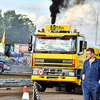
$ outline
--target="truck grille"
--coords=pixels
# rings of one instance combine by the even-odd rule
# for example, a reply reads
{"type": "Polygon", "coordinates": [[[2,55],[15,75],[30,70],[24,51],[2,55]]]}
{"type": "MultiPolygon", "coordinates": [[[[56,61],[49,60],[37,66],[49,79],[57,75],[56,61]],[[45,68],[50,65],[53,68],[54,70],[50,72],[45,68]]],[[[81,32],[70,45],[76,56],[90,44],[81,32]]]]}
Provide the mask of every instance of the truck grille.
{"type": "Polygon", "coordinates": [[[47,64],[35,64],[35,66],[42,66],[47,67],[45,66],[54,67],[52,66],[57,67],[72,67],[72,65],[59,65],[47,64]]]}
{"type": "Polygon", "coordinates": [[[36,57],[35,62],[39,62],[40,64],[40,62],[49,63],[72,63],[72,59],[41,59],[37,58],[36,57]]]}
{"type": "Polygon", "coordinates": [[[48,67],[72,67],[72,59],[42,59],[36,58],[35,61],[35,66],[39,66],[48,67]],[[51,64],[52,63],[63,63],[61,64],[51,64]],[[50,64],[46,64],[49,63],[50,63],[50,64]],[[42,64],[39,64],[40,63],[42,64]],[[67,65],[64,65],[65,64],[67,65]]]}
{"type": "Polygon", "coordinates": [[[44,59],[44,62],[47,63],[62,63],[62,60],[60,59],[44,59]]]}

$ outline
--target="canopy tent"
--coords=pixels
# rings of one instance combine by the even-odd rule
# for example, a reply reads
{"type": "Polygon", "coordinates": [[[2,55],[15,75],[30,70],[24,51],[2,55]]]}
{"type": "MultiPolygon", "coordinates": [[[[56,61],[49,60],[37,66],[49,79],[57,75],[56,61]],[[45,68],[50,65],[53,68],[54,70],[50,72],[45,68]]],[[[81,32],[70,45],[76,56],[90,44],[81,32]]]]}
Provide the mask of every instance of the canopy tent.
{"type": "Polygon", "coordinates": [[[15,52],[11,52],[11,56],[14,57],[20,57],[20,54],[19,54],[15,52]]]}

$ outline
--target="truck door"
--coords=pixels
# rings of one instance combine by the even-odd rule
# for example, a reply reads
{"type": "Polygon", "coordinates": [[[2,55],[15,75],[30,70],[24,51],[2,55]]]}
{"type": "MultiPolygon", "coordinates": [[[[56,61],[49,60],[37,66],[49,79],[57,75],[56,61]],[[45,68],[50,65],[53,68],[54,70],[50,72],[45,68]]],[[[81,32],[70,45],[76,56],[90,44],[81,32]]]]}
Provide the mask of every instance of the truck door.
{"type": "Polygon", "coordinates": [[[83,68],[83,64],[86,57],[85,56],[84,50],[82,48],[81,41],[83,41],[83,37],[79,36],[78,37],[78,47],[77,45],[78,50],[77,61],[77,65],[79,69],[82,69],[83,68]]]}

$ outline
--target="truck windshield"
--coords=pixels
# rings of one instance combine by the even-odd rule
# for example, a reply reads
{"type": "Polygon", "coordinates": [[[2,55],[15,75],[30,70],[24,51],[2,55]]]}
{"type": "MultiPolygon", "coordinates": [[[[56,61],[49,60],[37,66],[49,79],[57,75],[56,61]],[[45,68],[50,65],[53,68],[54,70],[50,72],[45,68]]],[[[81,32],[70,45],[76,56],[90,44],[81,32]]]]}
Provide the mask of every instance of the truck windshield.
{"type": "Polygon", "coordinates": [[[5,50],[5,45],[1,45],[0,43],[0,57],[1,55],[4,56],[5,50]]]}
{"type": "Polygon", "coordinates": [[[56,37],[57,38],[53,37],[36,37],[36,39],[34,51],[38,53],[44,53],[42,52],[47,53],[70,53],[71,54],[76,53],[76,37],[74,36],[70,36],[72,37],[60,37],[62,38],[56,37]]]}

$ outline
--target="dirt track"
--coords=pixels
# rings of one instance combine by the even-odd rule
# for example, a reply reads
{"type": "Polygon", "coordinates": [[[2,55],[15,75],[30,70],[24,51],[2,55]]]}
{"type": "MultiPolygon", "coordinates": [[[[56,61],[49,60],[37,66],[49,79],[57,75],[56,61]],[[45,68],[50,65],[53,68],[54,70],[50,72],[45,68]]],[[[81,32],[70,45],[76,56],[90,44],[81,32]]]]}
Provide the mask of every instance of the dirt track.
{"type": "MultiPolygon", "coordinates": [[[[23,86],[25,86],[25,84],[23,85],[19,85],[19,88],[18,85],[10,84],[2,84],[4,85],[0,85],[0,100],[21,100],[23,92],[23,86]]],[[[52,100],[50,99],[55,100],[83,100],[83,96],[82,95],[78,95],[73,93],[60,92],[56,92],[54,88],[53,89],[51,88],[47,88],[45,92],[40,92],[39,94],[42,100],[52,100]]],[[[19,73],[11,72],[4,72],[1,76],[0,74],[0,79],[3,78],[1,79],[14,78],[18,78],[16,79],[20,78],[27,79],[31,78],[31,73],[29,72],[27,73],[23,72],[25,73],[17,72],[19,73]]],[[[30,100],[33,100],[31,99],[32,97],[32,90],[33,92],[32,88],[32,84],[28,84],[27,87],[28,85],[28,89],[27,89],[30,95],[30,100]]]]}
{"type": "Polygon", "coordinates": [[[7,79],[12,78],[21,79],[19,78],[27,79],[31,79],[31,72],[4,72],[0,75],[0,79],[6,79],[9,78],[7,79]]]}
{"type": "MultiPolygon", "coordinates": [[[[73,94],[69,93],[71,94],[62,92],[56,92],[54,88],[53,89],[47,88],[45,92],[42,93],[41,91],[39,94],[42,100],[52,100],[50,99],[55,100],[83,100],[83,99],[82,95],[73,94]]],[[[23,92],[23,88],[11,88],[11,90],[6,90],[6,88],[2,89],[0,89],[0,100],[21,100],[23,92]]],[[[28,88],[28,91],[30,95],[30,100],[33,100],[31,99],[32,97],[32,88],[28,88]]]]}

